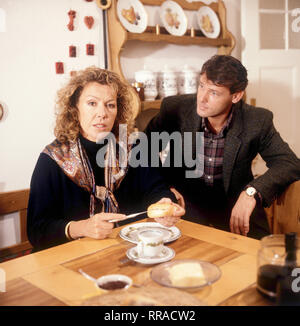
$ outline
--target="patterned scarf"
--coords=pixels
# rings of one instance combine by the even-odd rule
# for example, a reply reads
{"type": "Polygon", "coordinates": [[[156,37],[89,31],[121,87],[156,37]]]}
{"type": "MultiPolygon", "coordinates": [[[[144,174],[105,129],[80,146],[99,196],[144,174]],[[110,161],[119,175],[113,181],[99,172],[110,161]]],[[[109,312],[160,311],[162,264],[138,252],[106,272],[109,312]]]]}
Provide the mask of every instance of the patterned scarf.
{"type": "MultiPolygon", "coordinates": [[[[105,165],[104,169],[105,181],[105,186],[96,186],[93,172],[88,158],[79,138],[75,141],[67,143],[62,143],[56,140],[46,147],[43,152],[51,157],[71,180],[80,187],[81,187],[90,193],[90,217],[100,212],[110,212],[115,213],[119,212],[118,204],[113,193],[119,187],[127,172],[128,168],[128,154],[126,157],[126,164],[122,164],[122,167],[119,166],[119,156],[123,147],[119,146],[117,151],[115,144],[112,140],[109,140],[105,157],[105,165]]],[[[127,155],[130,151],[128,147],[126,153],[127,155]]]]}

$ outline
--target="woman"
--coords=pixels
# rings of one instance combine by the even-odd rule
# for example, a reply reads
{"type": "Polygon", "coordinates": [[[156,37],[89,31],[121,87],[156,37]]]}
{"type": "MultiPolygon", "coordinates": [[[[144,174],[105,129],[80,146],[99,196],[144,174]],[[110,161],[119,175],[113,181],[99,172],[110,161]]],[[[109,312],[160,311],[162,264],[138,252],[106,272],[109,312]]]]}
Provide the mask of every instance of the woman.
{"type": "MultiPolygon", "coordinates": [[[[81,237],[89,237],[97,239],[105,239],[112,231],[114,224],[111,220],[121,221],[126,218],[126,214],[138,212],[147,210],[148,205],[158,201],[163,202],[169,202],[176,199],[162,178],[157,169],[146,167],[139,167],[133,168],[125,164],[120,165],[118,160],[121,156],[128,163],[127,155],[132,148],[127,144],[120,146],[119,125],[126,124],[128,135],[132,130],[131,111],[130,104],[131,98],[129,86],[121,81],[115,73],[94,67],[90,67],[78,73],[70,79],[69,83],[58,92],[57,115],[55,130],[56,140],[46,147],[40,156],[32,176],[27,221],[28,237],[35,250],[42,249],[81,237]],[[105,151],[105,161],[99,161],[99,153],[105,151]],[[112,138],[116,138],[117,146],[113,146],[112,138]],[[108,140],[103,144],[104,139],[108,140]]],[[[167,226],[173,226],[185,212],[179,205],[172,203],[176,208],[173,216],[155,220],[167,226]]]]}

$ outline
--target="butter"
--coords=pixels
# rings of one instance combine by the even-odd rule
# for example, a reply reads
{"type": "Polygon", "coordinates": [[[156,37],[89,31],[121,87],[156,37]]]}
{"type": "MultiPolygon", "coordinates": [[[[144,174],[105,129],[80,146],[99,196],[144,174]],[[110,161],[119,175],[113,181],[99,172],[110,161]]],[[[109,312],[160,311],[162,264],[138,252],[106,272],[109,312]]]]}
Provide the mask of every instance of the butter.
{"type": "Polygon", "coordinates": [[[169,268],[168,273],[169,271],[169,277],[173,286],[189,287],[202,285],[206,283],[206,281],[201,265],[197,263],[180,263],[182,264],[177,264],[169,268]]]}

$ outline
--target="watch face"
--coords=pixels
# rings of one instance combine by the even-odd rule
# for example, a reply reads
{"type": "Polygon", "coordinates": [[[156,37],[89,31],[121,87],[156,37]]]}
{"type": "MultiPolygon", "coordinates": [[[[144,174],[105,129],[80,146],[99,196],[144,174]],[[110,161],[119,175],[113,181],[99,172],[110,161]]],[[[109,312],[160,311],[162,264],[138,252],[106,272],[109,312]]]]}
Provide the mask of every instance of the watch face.
{"type": "Polygon", "coordinates": [[[254,187],[250,187],[246,189],[246,193],[250,196],[254,196],[256,192],[256,189],[254,187]]]}

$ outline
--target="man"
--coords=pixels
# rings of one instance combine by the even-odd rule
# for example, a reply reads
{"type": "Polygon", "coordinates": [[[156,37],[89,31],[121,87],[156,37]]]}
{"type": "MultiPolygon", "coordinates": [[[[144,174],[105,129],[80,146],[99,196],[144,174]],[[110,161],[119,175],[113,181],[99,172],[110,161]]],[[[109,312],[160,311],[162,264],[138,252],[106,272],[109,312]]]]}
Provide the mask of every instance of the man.
{"type": "MultiPolygon", "coordinates": [[[[173,96],[163,100],[159,114],[151,120],[145,131],[149,138],[152,132],[160,132],[165,131],[170,134],[177,131],[184,137],[186,132],[190,132],[195,136],[197,132],[204,132],[204,174],[198,178],[186,178],[187,166],[177,167],[173,160],[170,167],[163,167],[162,171],[177,191],[183,195],[186,205],[186,219],[220,228],[225,230],[259,239],[269,233],[268,223],[262,206],[270,206],[275,197],[291,183],[300,179],[300,167],[299,160],[289,147],[282,139],[274,127],[272,113],[266,109],[253,107],[245,103],[242,99],[248,82],[247,77],[247,71],[240,61],[230,56],[222,55],[215,55],[202,66],[197,96],[193,95],[173,96]],[[268,169],[266,173],[254,179],[251,170],[251,164],[258,152],[266,162],[268,169]]],[[[169,155],[174,157],[176,146],[171,145],[169,155]]],[[[197,151],[194,140],[192,147],[192,151],[195,158],[197,151]]]]}

